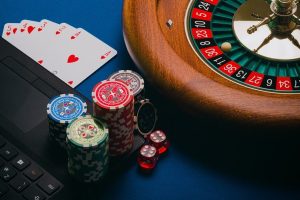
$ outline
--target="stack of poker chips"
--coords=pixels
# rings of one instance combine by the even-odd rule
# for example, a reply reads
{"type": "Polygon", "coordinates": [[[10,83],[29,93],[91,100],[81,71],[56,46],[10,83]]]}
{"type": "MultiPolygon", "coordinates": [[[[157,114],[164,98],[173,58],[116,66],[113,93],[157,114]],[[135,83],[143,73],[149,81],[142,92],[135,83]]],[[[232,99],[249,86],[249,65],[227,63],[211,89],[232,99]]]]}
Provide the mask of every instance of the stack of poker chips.
{"type": "Polygon", "coordinates": [[[67,127],[71,121],[81,116],[86,114],[87,110],[87,103],[78,96],[73,94],[61,94],[61,95],[53,97],[49,102],[47,106],[47,110],[49,126],[49,135],[51,140],[55,142],[60,146],[64,148],[66,147],[66,131],[67,127]]]}
{"type": "Polygon", "coordinates": [[[134,140],[134,96],[128,85],[123,82],[115,80],[106,80],[99,83],[94,87],[92,92],[93,106],[93,111],[94,117],[99,118],[105,120],[108,126],[109,130],[109,152],[111,156],[119,156],[124,154],[128,152],[132,149],[134,140]]]}
{"type": "Polygon", "coordinates": [[[157,111],[154,105],[150,101],[149,99],[145,98],[144,80],[139,74],[133,71],[129,70],[120,70],[109,77],[110,80],[116,80],[121,81],[127,84],[134,94],[135,99],[134,112],[134,117],[135,131],[146,139],[146,144],[141,147],[139,153],[137,160],[139,165],[141,169],[148,171],[154,169],[157,163],[159,156],[165,153],[169,147],[170,144],[164,132],[160,130],[154,131],[157,121],[157,111]]]}
{"type": "Polygon", "coordinates": [[[68,170],[71,175],[76,179],[83,182],[88,183],[95,182],[103,179],[103,178],[107,172],[109,163],[109,139],[108,130],[106,124],[99,120],[94,118],[90,115],[86,115],[78,118],[70,123],[67,129],[67,140],[68,166],[68,170]]]}
{"type": "Polygon", "coordinates": [[[145,88],[144,79],[137,73],[131,70],[121,70],[109,76],[109,80],[116,80],[121,81],[126,83],[133,92],[135,100],[134,113],[135,130],[140,134],[145,137],[151,133],[154,129],[156,125],[157,119],[157,111],[153,104],[151,103],[149,99],[145,99],[145,88]]]}

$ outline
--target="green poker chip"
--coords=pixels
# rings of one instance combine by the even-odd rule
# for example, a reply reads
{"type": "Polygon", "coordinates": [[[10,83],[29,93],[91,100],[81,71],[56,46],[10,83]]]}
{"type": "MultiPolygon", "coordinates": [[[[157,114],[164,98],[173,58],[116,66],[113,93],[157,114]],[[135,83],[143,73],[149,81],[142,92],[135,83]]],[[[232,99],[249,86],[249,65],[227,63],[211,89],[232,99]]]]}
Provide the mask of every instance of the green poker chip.
{"type": "Polygon", "coordinates": [[[80,147],[91,147],[96,146],[102,143],[108,136],[108,130],[106,127],[105,123],[104,123],[99,120],[95,119],[91,116],[90,115],[86,115],[78,118],[71,122],[68,126],[66,131],[68,140],[72,143],[80,147]]]}

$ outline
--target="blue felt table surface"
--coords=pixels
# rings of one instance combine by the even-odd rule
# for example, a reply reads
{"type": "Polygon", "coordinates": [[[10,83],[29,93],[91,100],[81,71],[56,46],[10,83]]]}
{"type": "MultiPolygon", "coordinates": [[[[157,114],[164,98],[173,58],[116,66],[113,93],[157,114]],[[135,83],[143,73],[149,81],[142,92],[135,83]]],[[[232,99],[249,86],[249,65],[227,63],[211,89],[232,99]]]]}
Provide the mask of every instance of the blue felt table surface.
{"type": "MultiPolygon", "coordinates": [[[[295,135],[283,138],[279,135],[263,134],[263,136],[247,131],[244,136],[239,136],[243,129],[233,131],[235,126],[229,125],[224,128],[222,123],[214,120],[203,121],[199,120],[198,124],[191,118],[180,111],[176,111],[179,117],[172,115],[172,109],[166,105],[171,100],[161,96],[152,88],[148,91],[160,110],[160,127],[167,131],[170,136],[171,146],[167,156],[162,158],[152,174],[142,174],[134,161],[128,163],[127,168],[117,175],[113,175],[104,187],[101,195],[98,199],[135,199],[139,200],[156,199],[211,199],[216,200],[223,199],[230,200],[241,199],[245,200],[260,199],[300,199],[299,181],[299,162],[300,156],[296,157],[289,152],[299,151],[299,138],[295,135]]],[[[109,1],[99,0],[70,1],[62,0],[53,0],[49,1],[41,0],[1,0],[0,11],[0,27],[9,22],[15,23],[25,19],[40,21],[45,18],[58,23],[65,22],[79,28],[80,27],[85,29],[117,50],[117,56],[82,83],[76,89],[89,98],[93,85],[107,77],[111,73],[120,69],[136,69],[127,51],[123,40],[122,29],[122,0],[109,1]]]]}

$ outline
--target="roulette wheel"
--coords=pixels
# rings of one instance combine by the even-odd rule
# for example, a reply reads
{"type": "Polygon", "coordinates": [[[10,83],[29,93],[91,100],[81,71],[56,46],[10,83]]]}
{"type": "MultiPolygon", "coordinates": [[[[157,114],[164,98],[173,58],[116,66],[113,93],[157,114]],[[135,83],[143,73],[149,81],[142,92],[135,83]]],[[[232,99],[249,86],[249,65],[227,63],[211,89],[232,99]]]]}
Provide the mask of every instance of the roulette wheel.
{"type": "Polygon", "coordinates": [[[126,45],[131,56],[135,62],[148,78],[152,82],[165,94],[184,108],[197,114],[207,112],[230,119],[249,124],[254,124],[292,126],[299,126],[300,114],[300,12],[297,0],[150,0],[125,0],[123,10],[123,30],[126,45]]]}

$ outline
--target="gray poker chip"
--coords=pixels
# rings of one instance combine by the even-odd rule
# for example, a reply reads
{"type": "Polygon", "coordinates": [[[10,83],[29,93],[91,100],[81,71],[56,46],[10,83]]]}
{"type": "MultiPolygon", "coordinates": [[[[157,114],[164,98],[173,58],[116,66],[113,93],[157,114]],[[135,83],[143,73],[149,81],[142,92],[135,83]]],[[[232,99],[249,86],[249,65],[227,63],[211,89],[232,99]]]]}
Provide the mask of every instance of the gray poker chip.
{"type": "Polygon", "coordinates": [[[144,95],[144,79],[137,73],[131,70],[121,70],[113,74],[109,77],[109,80],[117,80],[125,82],[130,88],[133,92],[135,97],[135,99],[141,99],[144,95]]]}

